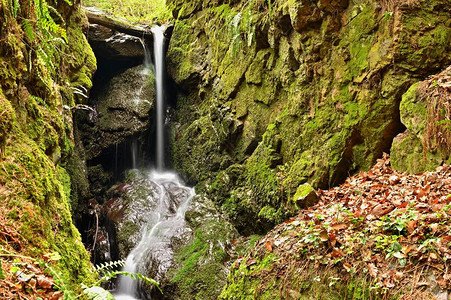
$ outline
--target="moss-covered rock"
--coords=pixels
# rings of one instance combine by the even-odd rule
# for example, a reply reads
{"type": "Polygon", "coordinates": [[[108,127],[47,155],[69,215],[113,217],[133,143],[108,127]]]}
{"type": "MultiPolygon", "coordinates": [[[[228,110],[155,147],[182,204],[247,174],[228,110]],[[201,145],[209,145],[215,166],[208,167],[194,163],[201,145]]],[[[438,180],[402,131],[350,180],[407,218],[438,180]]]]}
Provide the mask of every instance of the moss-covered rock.
{"type": "Polygon", "coordinates": [[[88,111],[79,112],[79,119],[77,123],[80,133],[80,137],[84,147],[87,160],[91,160],[99,156],[106,149],[122,143],[131,137],[150,130],[151,122],[151,117],[150,113],[154,105],[155,93],[155,78],[153,72],[149,69],[142,66],[138,66],[127,70],[115,76],[99,91],[90,99],[96,108],[96,112],[88,111]]]}
{"type": "MultiPolygon", "coordinates": [[[[9,228],[19,235],[13,241],[6,238],[1,241],[2,249],[13,255],[29,256],[35,259],[51,257],[55,260],[51,273],[69,298],[80,292],[80,283],[93,284],[94,278],[88,253],[81,242],[80,234],[72,222],[70,209],[71,180],[65,166],[73,152],[72,117],[70,109],[75,103],[74,87],[89,89],[92,85],[91,78],[96,66],[95,59],[82,32],[83,15],[76,0],[73,6],[64,1],[55,6],[59,13],[55,21],[60,23],[61,29],[58,33],[67,32],[67,43],[57,44],[62,40],[60,36],[48,37],[49,29],[43,35],[41,26],[32,29],[37,37],[49,39],[37,41],[31,39],[25,20],[36,20],[35,12],[43,7],[35,8],[33,3],[13,3],[22,7],[14,11],[8,3],[0,7],[1,30],[0,65],[0,205],[3,212],[1,222],[2,228],[9,228]],[[46,51],[45,59],[41,51],[46,51]]],[[[49,20],[46,26],[53,26],[49,20]]]]}
{"type": "Polygon", "coordinates": [[[444,0],[420,1],[414,6],[407,3],[381,4],[373,0],[303,2],[287,1],[278,1],[270,6],[259,1],[222,3],[169,1],[178,17],[168,51],[168,72],[179,86],[177,109],[173,128],[172,147],[174,167],[200,183],[197,191],[210,191],[210,196],[227,210],[240,230],[252,228],[241,221],[252,220],[253,230],[266,228],[291,214],[288,202],[295,194],[299,186],[307,182],[314,187],[326,188],[341,183],[350,173],[369,168],[382,153],[389,151],[394,137],[405,129],[400,121],[399,104],[405,91],[420,78],[436,72],[451,62],[449,36],[451,32],[450,13],[444,0]],[[229,165],[241,165],[243,176],[228,186],[219,185],[229,165]]]}
{"type": "Polygon", "coordinates": [[[202,197],[196,196],[191,202],[189,210],[187,211],[186,218],[188,224],[193,231],[193,234],[188,243],[178,248],[175,252],[175,258],[177,265],[169,274],[168,285],[175,287],[172,291],[168,289],[169,295],[162,294],[168,299],[216,299],[220,293],[225,282],[228,274],[226,263],[235,255],[233,242],[238,238],[238,234],[232,224],[219,213],[212,201],[202,197]]]}
{"type": "Polygon", "coordinates": [[[401,121],[407,127],[406,131],[395,138],[391,150],[391,158],[393,167],[399,170],[417,173],[428,171],[432,171],[442,164],[451,162],[450,125],[449,119],[450,117],[448,108],[451,94],[447,86],[449,78],[451,74],[451,67],[448,68],[431,79],[412,85],[409,89],[402,97],[400,107],[401,121]]]}

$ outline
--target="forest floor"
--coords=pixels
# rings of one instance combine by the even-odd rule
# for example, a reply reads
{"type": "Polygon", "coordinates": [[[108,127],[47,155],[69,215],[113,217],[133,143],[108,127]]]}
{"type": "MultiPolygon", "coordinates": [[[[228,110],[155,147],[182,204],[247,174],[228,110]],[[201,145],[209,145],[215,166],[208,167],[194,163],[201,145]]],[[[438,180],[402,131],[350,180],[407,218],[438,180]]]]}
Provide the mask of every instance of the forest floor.
{"type": "Polygon", "coordinates": [[[58,272],[53,269],[53,265],[60,259],[59,254],[55,253],[38,254],[43,251],[36,250],[36,255],[33,257],[28,256],[29,250],[27,243],[21,236],[15,225],[5,217],[5,210],[2,209],[3,212],[0,218],[0,299],[51,299],[49,300],[63,299],[63,293],[59,290],[59,286],[61,278],[58,278],[58,272]]]}
{"type": "MultiPolygon", "coordinates": [[[[302,281],[296,274],[315,274],[306,280],[321,282],[332,289],[337,285],[347,284],[358,278],[370,283],[369,289],[380,295],[402,295],[404,300],[410,297],[448,299],[451,286],[451,166],[440,166],[435,172],[413,175],[396,171],[390,167],[390,158],[385,154],[370,171],[360,173],[347,179],[343,185],[326,190],[318,190],[320,200],[316,205],[301,211],[299,215],[277,226],[258,242],[256,247],[248,256],[239,258],[232,266],[232,272],[244,264],[253,276],[258,276],[262,282],[271,282],[276,277],[282,289],[290,290],[290,295],[300,287],[289,283],[302,281]],[[263,261],[270,255],[275,263],[268,268],[258,269],[261,274],[253,274],[251,266],[263,261]]],[[[268,288],[263,283],[260,287],[262,293],[268,288]]]]}

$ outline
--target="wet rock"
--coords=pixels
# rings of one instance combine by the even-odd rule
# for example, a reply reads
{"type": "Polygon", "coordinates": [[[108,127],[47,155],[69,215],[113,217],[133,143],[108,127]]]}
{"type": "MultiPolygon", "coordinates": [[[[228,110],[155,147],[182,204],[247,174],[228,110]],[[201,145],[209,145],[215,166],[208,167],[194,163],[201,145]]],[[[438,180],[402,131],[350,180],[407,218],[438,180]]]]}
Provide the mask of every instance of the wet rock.
{"type": "Polygon", "coordinates": [[[187,243],[178,245],[174,250],[176,263],[169,272],[169,276],[162,283],[163,295],[158,295],[166,299],[216,299],[225,284],[228,272],[227,268],[227,264],[232,258],[237,256],[234,244],[239,236],[232,224],[218,211],[214,203],[210,200],[201,196],[195,196],[190,202],[186,215],[186,221],[192,232],[187,243]]]}
{"type": "Polygon", "coordinates": [[[112,29],[96,24],[91,24],[88,33],[88,40],[96,56],[105,59],[116,60],[139,59],[144,57],[144,51],[142,43],[138,37],[133,36],[118,32],[112,29]]]}
{"type": "Polygon", "coordinates": [[[81,112],[78,121],[81,139],[86,150],[86,159],[90,160],[100,155],[102,151],[108,148],[122,143],[130,137],[135,136],[149,130],[151,122],[150,113],[152,109],[155,96],[154,76],[150,69],[147,69],[142,66],[138,66],[127,70],[114,77],[99,91],[93,96],[92,100],[96,112],[88,111],[81,112]]]}

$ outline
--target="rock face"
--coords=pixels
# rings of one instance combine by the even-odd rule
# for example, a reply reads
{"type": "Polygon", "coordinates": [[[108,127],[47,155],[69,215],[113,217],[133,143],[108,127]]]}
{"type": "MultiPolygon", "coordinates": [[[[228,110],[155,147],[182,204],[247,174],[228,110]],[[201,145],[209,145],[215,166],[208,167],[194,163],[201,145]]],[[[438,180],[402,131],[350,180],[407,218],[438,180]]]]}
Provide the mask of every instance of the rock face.
{"type": "Polygon", "coordinates": [[[403,95],[400,107],[402,123],[406,126],[407,130],[399,135],[395,138],[391,149],[392,165],[397,169],[413,173],[417,173],[434,170],[443,163],[451,164],[451,113],[450,109],[451,93],[451,67],[448,67],[446,70],[428,80],[415,84],[403,95]]]}
{"type": "MultiPolygon", "coordinates": [[[[83,33],[86,22],[78,0],[69,4],[63,1],[52,2],[52,11],[45,1],[39,3],[18,1],[0,4],[0,41],[0,206],[2,213],[0,220],[2,247],[2,278],[7,280],[0,280],[0,298],[5,299],[17,298],[62,297],[62,294],[37,294],[36,288],[25,289],[10,270],[15,267],[23,274],[27,273],[26,262],[42,261],[52,267],[52,273],[65,289],[64,298],[75,298],[82,282],[90,286],[95,281],[88,253],[81,242],[80,234],[73,224],[70,211],[71,201],[71,179],[68,174],[69,162],[73,156],[74,143],[72,131],[72,108],[84,99],[75,93],[80,89],[89,90],[92,85],[91,79],[96,67],[96,60],[83,33]],[[24,31],[26,24],[30,26],[33,38],[24,31]],[[10,286],[9,281],[15,281],[18,285],[10,286]],[[16,257],[21,257],[18,265],[16,257]],[[40,18],[40,22],[31,21],[40,18]],[[34,260],[24,258],[32,256],[34,260]]],[[[38,272],[33,265],[33,275],[44,273],[44,268],[38,272]]]]}
{"type": "Polygon", "coordinates": [[[111,79],[106,85],[91,98],[95,111],[88,111],[83,115],[85,122],[79,122],[81,135],[85,149],[89,149],[86,153],[86,159],[91,160],[96,157],[104,150],[117,144],[120,144],[128,138],[148,130],[151,122],[150,113],[154,105],[155,91],[155,78],[150,68],[145,69],[145,66],[138,66],[127,70],[111,79]]]}
{"type": "Polygon", "coordinates": [[[226,210],[242,234],[265,231],[291,214],[300,204],[295,197],[299,186],[307,182],[313,186],[325,188],[340,183],[351,173],[369,168],[382,153],[390,150],[393,138],[405,129],[400,119],[399,106],[402,96],[411,85],[451,64],[451,37],[450,10],[446,0],[418,1],[414,4],[407,1],[382,3],[373,0],[343,1],[279,1],[269,6],[262,2],[221,1],[217,2],[169,1],[177,18],[167,57],[169,74],[179,86],[178,107],[173,127],[172,142],[173,161],[175,168],[199,182],[198,190],[206,193],[226,210]]]}
{"type": "Polygon", "coordinates": [[[89,27],[88,36],[89,42],[95,53],[103,59],[115,60],[142,59],[144,56],[144,52],[143,45],[139,38],[122,33],[117,32],[113,30],[103,26],[95,24],[91,24],[89,27]]]}

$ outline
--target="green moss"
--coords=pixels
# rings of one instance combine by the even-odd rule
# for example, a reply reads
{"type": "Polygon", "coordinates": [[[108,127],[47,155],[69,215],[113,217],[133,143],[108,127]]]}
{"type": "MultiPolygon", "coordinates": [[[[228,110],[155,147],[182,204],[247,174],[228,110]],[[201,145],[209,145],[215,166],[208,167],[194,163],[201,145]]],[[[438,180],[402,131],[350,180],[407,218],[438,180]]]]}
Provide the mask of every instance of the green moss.
{"type": "MultiPolygon", "coordinates": [[[[88,253],[81,242],[81,238],[71,219],[69,200],[71,180],[63,165],[73,149],[70,112],[61,108],[63,104],[74,104],[62,102],[73,98],[73,91],[61,86],[69,87],[71,75],[83,66],[87,65],[86,76],[92,76],[94,62],[85,56],[91,52],[80,26],[81,11],[72,11],[79,6],[58,5],[58,7],[62,16],[71,15],[72,19],[67,21],[69,40],[69,46],[60,48],[56,55],[48,58],[55,61],[44,63],[35,57],[32,44],[25,46],[22,27],[13,17],[2,23],[8,39],[2,43],[0,54],[1,77],[0,82],[0,174],[0,183],[4,189],[0,196],[1,209],[5,211],[8,226],[14,226],[20,234],[17,247],[14,251],[19,254],[39,258],[50,253],[58,253],[59,258],[54,265],[55,280],[66,282],[68,290],[64,296],[68,297],[71,290],[76,294],[81,291],[80,283],[92,284],[94,279],[88,253]],[[77,52],[70,53],[74,41],[73,36],[78,36],[80,45],[77,52]],[[58,67],[58,74],[45,68],[52,64],[58,67]],[[23,75],[28,80],[21,80],[23,75]]],[[[7,18],[8,10],[0,18],[7,18]]]]}
{"type": "Polygon", "coordinates": [[[230,231],[224,225],[217,221],[206,221],[210,224],[203,224],[202,227],[209,230],[205,231],[199,229],[195,230],[193,240],[186,246],[181,248],[175,255],[176,260],[180,266],[177,270],[173,271],[171,282],[177,284],[182,299],[215,299],[220,292],[221,288],[220,283],[225,281],[224,262],[228,259],[228,255],[224,250],[222,244],[227,237],[226,233],[230,231]]]}
{"type": "MultiPolygon", "coordinates": [[[[326,188],[343,181],[349,174],[369,168],[390,146],[392,138],[400,129],[398,111],[400,98],[406,87],[416,81],[415,77],[428,75],[438,64],[447,65],[451,61],[449,53],[449,23],[443,10],[444,0],[421,1],[418,7],[407,6],[387,19],[381,12],[380,5],[370,0],[350,2],[348,8],[331,12],[331,7],[320,3],[318,18],[311,24],[307,22],[300,32],[295,29],[282,34],[281,28],[290,26],[301,7],[288,1],[273,3],[272,7],[258,23],[252,21],[260,7],[238,3],[212,8],[210,3],[197,7],[194,14],[181,20],[176,24],[169,51],[170,72],[187,93],[179,96],[179,114],[176,118],[180,124],[174,135],[174,155],[176,168],[202,183],[209,196],[224,207],[241,231],[260,232],[269,228],[269,223],[280,221],[280,216],[289,214],[287,207],[300,185],[308,182],[314,187],[326,188]],[[242,175],[240,180],[227,180],[224,172],[232,164],[242,165],[242,175]],[[244,25],[250,7],[250,23],[256,30],[247,31],[244,25]],[[239,25],[239,38],[230,33],[234,21],[239,25]],[[225,114],[218,111],[228,111],[229,127],[221,126],[225,114]],[[249,31],[254,36],[251,45],[246,45],[249,31]],[[443,52],[443,61],[435,54],[443,52]],[[238,47],[229,42],[239,40],[238,47]],[[180,67],[184,72],[183,77],[178,74],[180,67]],[[433,50],[427,44],[438,45],[433,50]],[[204,158],[211,160],[212,164],[205,162],[204,158]]],[[[185,5],[179,0],[176,7],[181,8],[185,5]]]]}
{"type": "MultiPolygon", "coordinates": [[[[420,83],[416,83],[409,88],[406,93],[403,94],[400,106],[401,121],[407,128],[406,132],[396,137],[393,142],[391,149],[391,163],[394,168],[398,170],[406,171],[410,173],[417,173],[434,170],[449,158],[450,154],[446,150],[439,147],[431,149],[427,149],[425,145],[427,120],[428,116],[427,107],[429,101],[435,101],[425,97],[421,97],[418,90],[420,83]]],[[[430,137],[430,143],[433,143],[435,137],[430,137]]]]}
{"type": "Polygon", "coordinates": [[[304,185],[299,186],[296,191],[296,192],[294,196],[293,195],[294,199],[300,198],[304,198],[305,197],[312,192],[316,191],[311,186],[307,184],[302,184],[304,185]]]}

